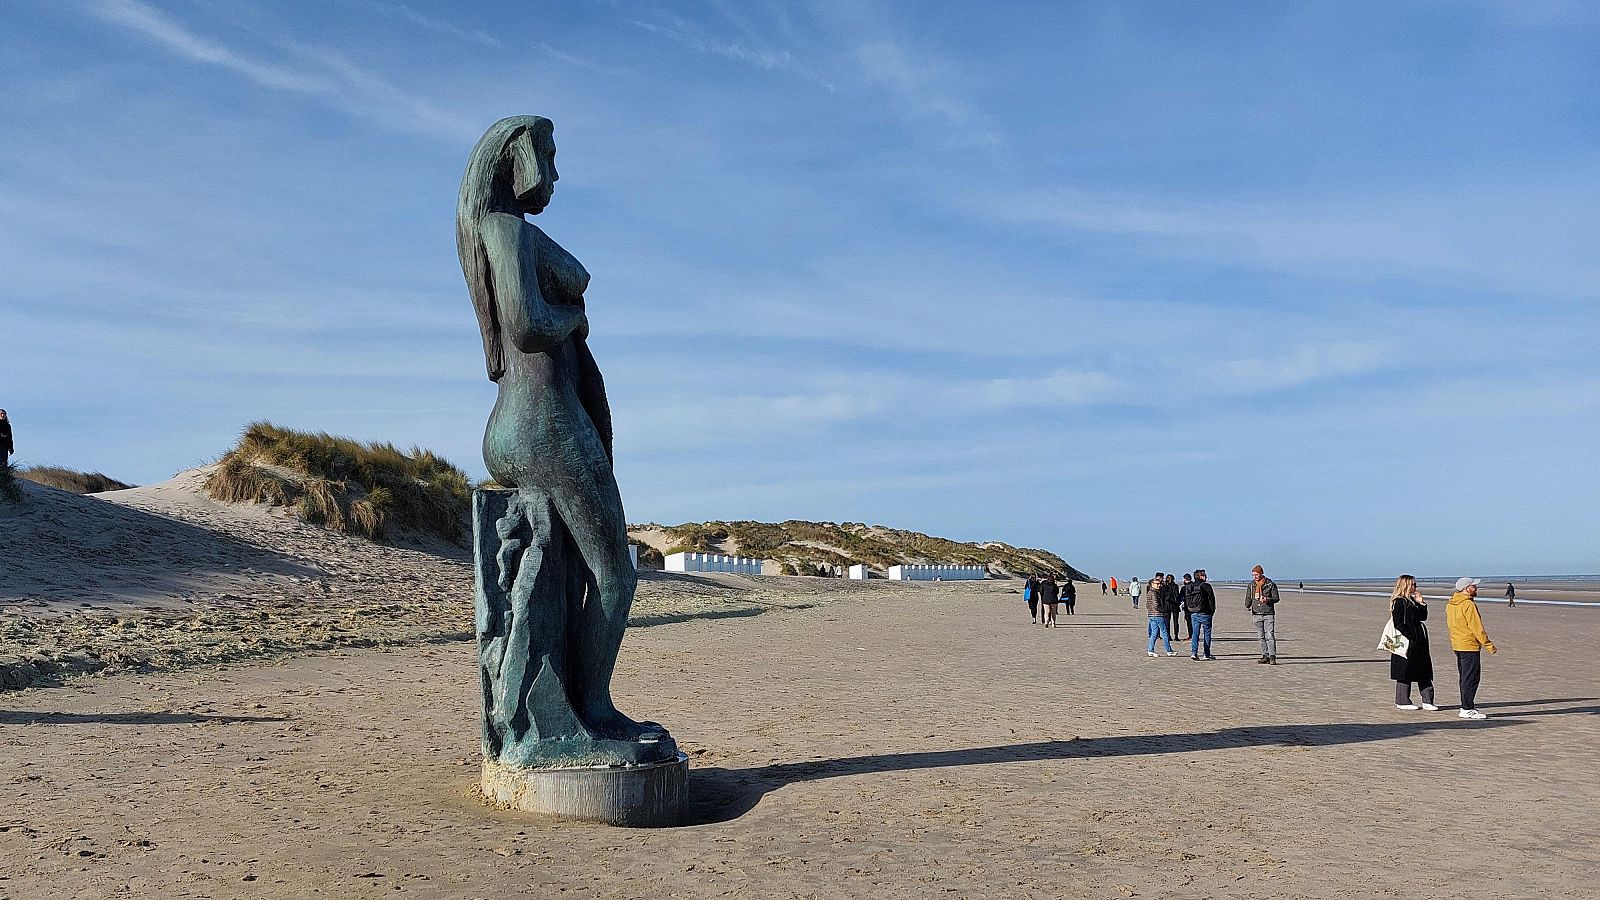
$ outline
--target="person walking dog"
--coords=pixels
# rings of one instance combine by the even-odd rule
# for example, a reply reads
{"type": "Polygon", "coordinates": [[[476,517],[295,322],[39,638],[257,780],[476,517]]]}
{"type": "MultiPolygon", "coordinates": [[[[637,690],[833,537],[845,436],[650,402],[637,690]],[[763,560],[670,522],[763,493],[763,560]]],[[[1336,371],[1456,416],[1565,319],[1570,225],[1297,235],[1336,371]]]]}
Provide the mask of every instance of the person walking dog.
{"type": "Polygon", "coordinates": [[[1497,653],[1497,648],[1486,634],[1475,599],[1481,580],[1464,577],[1457,580],[1454,593],[1448,603],[1446,611],[1452,646],[1456,656],[1461,700],[1460,719],[1484,719],[1488,716],[1476,709],[1476,695],[1481,679],[1481,650],[1487,650],[1491,655],[1497,653]]]}
{"type": "Polygon", "coordinates": [[[1258,635],[1262,655],[1257,663],[1273,665],[1277,664],[1275,633],[1275,608],[1279,600],[1279,591],[1275,582],[1265,576],[1263,566],[1257,565],[1252,568],[1253,579],[1246,587],[1246,607],[1253,616],[1253,623],[1258,635]]]}

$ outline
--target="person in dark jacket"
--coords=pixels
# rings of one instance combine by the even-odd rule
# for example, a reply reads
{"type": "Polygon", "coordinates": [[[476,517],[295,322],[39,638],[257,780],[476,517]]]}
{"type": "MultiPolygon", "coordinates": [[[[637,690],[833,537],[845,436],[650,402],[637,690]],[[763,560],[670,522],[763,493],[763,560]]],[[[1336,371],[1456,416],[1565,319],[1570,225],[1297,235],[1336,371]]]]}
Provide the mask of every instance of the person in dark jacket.
{"type": "Polygon", "coordinates": [[[1047,575],[1040,582],[1038,587],[1041,620],[1045,627],[1054,627],[1059,599],[1059,586],[1052,576],[1047,575]]]}
{"type": "Polygon", "coordinates": [[[1076,589],[1071,576],[1066,576],[1061,583],[1061,598],[1067,615],[1075,615],[1076,589]]]}
{"type": "Polygon", "coordinates": [[[1030,574],[1025,581],[1023,589],[1023,597],[1028,606],[1030,613],[1030,621],[1036,624],[1038,620],[1038,601],[1039,579],[1030,574]]]}
{"type": "MultiPolygon", "coordinates": [[[[1182,574],[1182,580],[1177,589],[1177,611],[1181,616],[1186,629],[1192,639],[1193,627],[1187,604],[1187,597],[1193,586],[1191,572],[1182,574]]],[[[1177,630],[1175,624],[1174,633],[1176,637],[1177,630]]]]}
{"type": "Polygon", "coordinates": [[[1420,689],[1421,709],[1437,712],[1438,708],[1434,703],[1433,668],[1426,624],[1428,609],[1414,576],[1402,575],[1397,579],[1390,598],[1391,616],[1395,629],[1409,641],[1406,655],[1390,654],[1390,675],[1395,684],[1395,708],[1402,710],[1416,710],[1420,708],[1411,702],[1411,684],[1416,683],[1420,689]]]}
{"type": "Polygon", "coordinates": [[[1202,648],[1205,660],[1216,660],[1211,651],[1212,623],[1216,607],[1214,590],[1208,582],[1205,569],[1198,569],[1193,574],[1193,581],[1185,598],[1185,609],[1188,617],[1191,648],[1191,659],[1200,660],[1202,648]]]}
{"type": "Polygon", "coordinates": [[[1156,657],[1155,647],[1157,636],[1162,639],[1167,657],[1175,656],[1176,652],[1172,649],[1169,620],[1165,606],[1165,583],[1160,572],[1149,581],[1143,596],[1147,618],[1147,656],[1156,657]]]}
{"type": "Polygon", "coordinates": [[[9,457],[14,451],[12,435],[12,428],[7,413],[4,409],[0,409],[0,465],[5,465],[9,463],[9,457]]]}
{"type": "Polygon", "coordinates": [[[1180,617],[1181,604],[1175,574],[1166,574],[1163,580],[1163,605],[1168,619],[1169,631],[1175,641],[1179,638],[1178,622],[1180,617]]]}

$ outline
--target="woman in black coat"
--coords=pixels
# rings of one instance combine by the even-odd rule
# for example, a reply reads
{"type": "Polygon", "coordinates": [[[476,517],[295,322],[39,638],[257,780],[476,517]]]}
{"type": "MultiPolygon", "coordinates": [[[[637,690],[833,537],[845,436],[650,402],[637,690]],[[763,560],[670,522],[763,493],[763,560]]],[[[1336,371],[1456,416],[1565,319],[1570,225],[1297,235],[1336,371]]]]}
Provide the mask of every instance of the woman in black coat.
{"type": "Polygon", "coordinates": [[[1439,709],[1434,703],[1433,668],[1426,625],[1428,608],[1413,576],[1403,574],[1397,581],[1391,596],[1391,615],[1395,628],[1410,641],[1407,656],[1391,654],[1390,667],[1391,679],[1396,682],[1395,693],[1396,708],[1403,710],[1415,710],[1420,707],[1411,703],[1411,683],[1419,685],[1422,702],[1420,708],[1432,711],[1439,709]]]}

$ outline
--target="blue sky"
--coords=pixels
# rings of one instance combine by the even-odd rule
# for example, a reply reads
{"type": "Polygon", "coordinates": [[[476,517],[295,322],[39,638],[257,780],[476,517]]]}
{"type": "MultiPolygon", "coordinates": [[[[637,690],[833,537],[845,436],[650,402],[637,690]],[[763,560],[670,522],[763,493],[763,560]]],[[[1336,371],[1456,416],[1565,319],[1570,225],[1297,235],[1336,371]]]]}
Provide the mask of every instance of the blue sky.
{"type": "Polygon", "coordinates": [[[491,2],[67,0],[6,4],[0,43],[0,403],[16,420],[20,462],[63,464],[148,483],[217,457],[250,419],[431,447],[480,474],[479,439],[493,397],[453,247],[453,204],[468,149],[502,115],[537,114],[554,119],[563,179],[540,224],[589,268],[592,336],[617,412],[618,473],[631,521],[802,518],[883,523],[957,537],[1050,547],[1097,575],[1204,566],[1231,577],[1258,561],[1280,577],[1600,571],[1600,355],[1600,8],[1584,3],[1039,3],[491,2]]]}

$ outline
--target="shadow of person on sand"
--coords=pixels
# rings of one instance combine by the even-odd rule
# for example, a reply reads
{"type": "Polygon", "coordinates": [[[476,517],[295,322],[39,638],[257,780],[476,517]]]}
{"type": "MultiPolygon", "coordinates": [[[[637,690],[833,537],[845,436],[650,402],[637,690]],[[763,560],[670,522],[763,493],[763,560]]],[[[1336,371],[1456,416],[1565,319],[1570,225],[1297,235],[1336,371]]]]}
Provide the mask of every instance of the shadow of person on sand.
{"type": "Polygon", "coordinates": [[[867,774],[978,765],[1110,757],[1171,754],[1256,747],[1321,747],[1391,740],[1447,729],[1511,727],[1520,723],[1514,718],[1499,718],[1465,725],[1451,720],[1405,722],[1242,726],[1213,732],[1095,737],[976,748],[882,754],[836,759],[780,763],[744,769],[691,768],[684,826],[712,824],[734,820],[753,809],[766,794],[791,784],[867,774]]]}
{"type": "Polygon", "coordinates": [[[171,712],[130,712],[74,713],[38,711],[0,710],[0,725],[73,725],[96,724],[123,725],[153,725],[219,723],[229,724],[288,721],[287,717],[270,716],[219,715],[171,712]]]}

